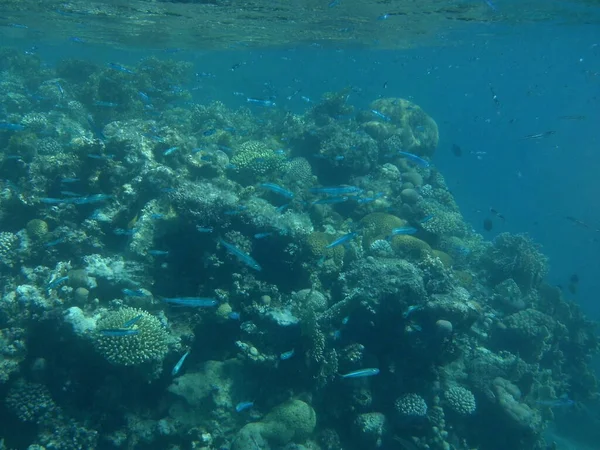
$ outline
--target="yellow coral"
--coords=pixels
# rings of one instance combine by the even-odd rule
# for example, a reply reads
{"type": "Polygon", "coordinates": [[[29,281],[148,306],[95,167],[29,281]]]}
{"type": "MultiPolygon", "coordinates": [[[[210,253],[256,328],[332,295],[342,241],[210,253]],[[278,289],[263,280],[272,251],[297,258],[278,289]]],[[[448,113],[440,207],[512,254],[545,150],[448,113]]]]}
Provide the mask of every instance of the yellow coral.
{"type": "Polygon", "coordinates": [[[363,244],[364,248],[369,248],[373,241],[380,239],[386,239],[391,233],[393,229],[406,226],[407,222],[396,216],[389,214],[380,212],[376,212],[367,215],[361,219],[360,224],[363,231],[363,244]]]}
{"type": "Polygon", "coordinates": [[[306,237],[306,248],[310,258],[313,259],[319,259],[323,257],[332,258],[337,262],[342,262],[345,251],[344,246],[338,246],[327,249],[326,246],[333,242],[334,238],[332,235],[322,232],[313,232],[306,237]]]}
{"type": "Polygon", "coordinates": [[[432,250],[428,243],[411,235],[396,235],[391,238],[390,243],[396,255],[403,257],[419,258],[432,252],[432,250]]]}
{"type": "Polygon", "coordinates": [[[32,219],[27,223],[26,227],[27,233],[29,237],[35,240],[40,240],[45,237],[49,230],[48,224],[44,221],[40,219],[32,219]]]}
{"type": "Polygon", "coordinates": [[[443,264],[446,268],[451,268],[453,265],[453,258],[448,254],[442,251],[438,250],[434,250],[432,251],[434,255],[435,256],[440,259],[443,264]]]}

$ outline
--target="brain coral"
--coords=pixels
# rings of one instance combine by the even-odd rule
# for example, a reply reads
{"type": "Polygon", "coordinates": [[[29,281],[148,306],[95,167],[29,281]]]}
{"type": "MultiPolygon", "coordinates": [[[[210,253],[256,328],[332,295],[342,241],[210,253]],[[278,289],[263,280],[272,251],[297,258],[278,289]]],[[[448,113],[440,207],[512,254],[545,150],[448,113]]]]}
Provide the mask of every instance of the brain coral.
{"type": "Polygon", "coordinates": [[[146,362],[163,360],[168,348],[168,334],[158,319],[147,312],[139,309],[126,307],[118,310],[109,312],[97,322],[97,330],[114,329],[122,329],[125,323],[141,315],[141,318],[130,328],[139,330],[138,334],[127,336],[105,336],[99,333],[94,336],[94,343],[98,351],[112,364],[128,366],[138,365],[146,362]]]}
{"type": "Polygon", "coordinates": [[[332,248],[327,249],[326,246],[333,242],[335,236],[322,232],[313,232],[306,237],[305,246],[307,252],[311,259],[318,259],[322,257],[333,258],[337,262],[342,262],[345,251],[344,246],[340,245],[332,248]]]}
{"type": "Polygon", "coordinates": [[[432,250],[428,243],[413,236],[407,235],[396,235],[391,238],[390,243],[393,250],[396,255],[407,258],[419,258],[426,254],[430,253],[432,250]]]}
{"type": "Polygon", "coordinates": [[[367,250],[375,240],[382,239],[386,239],[394,228],[402,227],[406,225],[406,222],[402,219],[394,215],[380,212],[376,212],[367,215],[360,220],[360,225],[363,231],[363,244],[367,250]]]}

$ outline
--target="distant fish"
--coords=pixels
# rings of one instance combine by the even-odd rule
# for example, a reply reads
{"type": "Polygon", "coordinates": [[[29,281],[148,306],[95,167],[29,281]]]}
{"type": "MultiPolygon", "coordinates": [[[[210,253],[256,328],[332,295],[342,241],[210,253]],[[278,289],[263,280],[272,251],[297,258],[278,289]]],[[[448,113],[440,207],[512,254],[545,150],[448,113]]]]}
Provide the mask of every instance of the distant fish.
{"type": "Polygon", "coordinates": [[[280,360],[287,360],[293,357],[295,353],[295,350],[293,349],[291,350],[290,350],[280,354],[280,360]]]}
{"type": "Polygon", "coordinates": [[[25,126],[24,126],[20,124],[5,122],[0,122],[0,130],[17,131],[21,131],[25,129],[25,126]]]}
{"type": "Polygon", "coordinates": [[[235,409],[238,413],[248,409],[254,406],[254,402],[248,401],[246,402],[241,402],[236,405],[235,409]]]}
{"type": "Polygon", "coordinates": [[[64,238],[65,237],[61,238],[51,241],[45,243],[44,246],[45,247],[47,248],[56,246],[65,242],[67,240],[64,238]]]}
{"type": "Polygon", "coordinates": [[[377,368],[364,368],[366,369],[362,369],[350,372],[346,374],[341,374],[340,377],[343,378],[358,378],[374,376],[380,373],[380,370],[377,368]]]}
{"type": "MultiPolygon", "coordinates": [[[[318,205],[335,204],[342,203],[347,201],[351,198],[347,196],[338,196],[334,197],[329,197],[322,199],[317,200],[312,202],[311,205],[318,205]]],[[[363,199],[359,199],[359,201],[361,200],[363,199]]]]}
{"type": "Polygon", "coordinates": [[[260,272],[262,268],[251,256],[240,249],[234,245],[223,240],[224,239],[219,239],[219,243],[231,254],[234,256],[240,261],[249,267],[260,272]]]}
{"type": "Polygon", "coordinates": [[[118,71],[125,73],[131,74],[135,74],[136,73],[132,71],[119,64],[110,62],[106,65],[111,68],[118,71]]]}
{"type": "Polygon", "coordinates": [[[565,116],[560,116],[557,118],[564,120],[585,120],[587,116],[583,115],[563,115],[565,116]]]}
{"type": "Polygon", "coordinates": [[[503,221],[506,221],[505,216],[504,216],[495,209],[491,207],[490,206],[489,210],[493,215],[497,217],[503,221]]]}
{"type": "Polygon", "coordinates": [[[152,256],[167,256],[169,253],[169,251],[161,250],[148,250],[148,254],[152,256]]]}
{"type": "Polygon", "coordinates": [[[179,372],[185,360],[190,353],[190,350],[187,350],[178,361],[171,371],[171,376],[176,376],[179,372]]]}
{"type": "Polygon", "coordinates": [[[556,133],[555,131],[547,131],[541,133],[533,134],[524,136],[521,140],[535,140],[544,138],[552,135],[556,133]]]}
{"type": "Polygon", "coordinates": [[[272,235],[274,233],[270,232],[265,232],[261,233],[256,233],[254,236],[255,239],[263,239],[272,235]]]}
{"type": "Polygon", "coordinates": [[[274,101],[258,99],[252,98],[247,98],[247,102],[250,103],[256,104],[262,106],[269,107],[273,107],[277,105],[273,102],[274,101]]]}
{"type": "Polygon", "coordinates": [[[493,228],[493,222],[491,219],[487,218],[483,220],[483,226],[484,230],[489,231],[491,231],[493,228]]]}
{"type": "Polygon", "coordinates": [[[117,103],[105,101],[96,101],[92,104],[95,106],[111,108],[117,107],[118,105],[117,103]]]}
{"type": "Polygon", "coordinates": [[[391,118],[377,110],[373,109],[372,108],[371,112],[378,117],[384,120],[385,121],[390,122],[391,120],[391,118]]]}
{"type": "Polygon", "coordinates": [[[552,400],[544,400],[536,401],[536,404],[549,407],[569,407],[574,405],[575,403],[576,402],[570,399],[565,395],[566,396],[561,396],[560,398],[552,400]]]}
{"type": "Polygon", "coordinates": [[[453,144],[451,148],[452,153],[457,157],[461,157],[463,153],[461,147],[455,144],[453,144]]]}
{"type": "Polygon", "coordinates": [[[401,151],[397,151],[400,156],[404,157],[419,166],[419,167],[426,168],[430,167],[430,163],[422,158],[414,154],[407,152],[401,151]]]}
{"type": "Polygon", "coordinates": [[[175,298],[164,298],[163,300],[164,302],[175,306],[196,307],[213,307],[218,305],[218,301],[212,298],[196,297],[177,297],[175,298]]]}

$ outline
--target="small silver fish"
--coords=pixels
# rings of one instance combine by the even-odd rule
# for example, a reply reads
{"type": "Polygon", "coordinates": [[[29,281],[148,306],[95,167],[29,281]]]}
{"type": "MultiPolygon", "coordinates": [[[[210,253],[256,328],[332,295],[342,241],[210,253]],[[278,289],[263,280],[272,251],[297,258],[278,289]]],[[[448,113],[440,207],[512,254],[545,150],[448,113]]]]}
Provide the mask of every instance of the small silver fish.
{"type": "Polygon", "coordinates": [[[342,379],[343,378],[358,378],[374,376],[380,373],[380,370],[377,368],[364,368],[366,369],[362,369],[350,372],[349,373],[340,375],[342,379]]]}
{"type": "Polygon", "coordinates": [[[187,351],[187,352],[182,355],[182,356],[173,368],[171,374],[172,376],[176,376],[179,372],[185,360],[189,354],[190,352],[190,350],[187,351]]]}

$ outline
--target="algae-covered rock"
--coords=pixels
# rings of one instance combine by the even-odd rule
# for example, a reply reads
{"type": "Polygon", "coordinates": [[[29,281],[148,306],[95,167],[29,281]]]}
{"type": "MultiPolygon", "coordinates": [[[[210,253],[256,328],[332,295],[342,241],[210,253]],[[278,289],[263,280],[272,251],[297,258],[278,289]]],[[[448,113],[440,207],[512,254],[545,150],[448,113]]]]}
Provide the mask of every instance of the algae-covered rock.
{"type": "Polygon", "coordinates": [[[305,402],[298,400],[291,400],[273,408],[262,421],[245,425],[237,434],[232,444],[232,450],[244,450],[269,449],[273,446],[282,446],[291,442],[298,443],[309,437],[313,432],[316,426],[316,414],[313,408],[305,402]]]}

